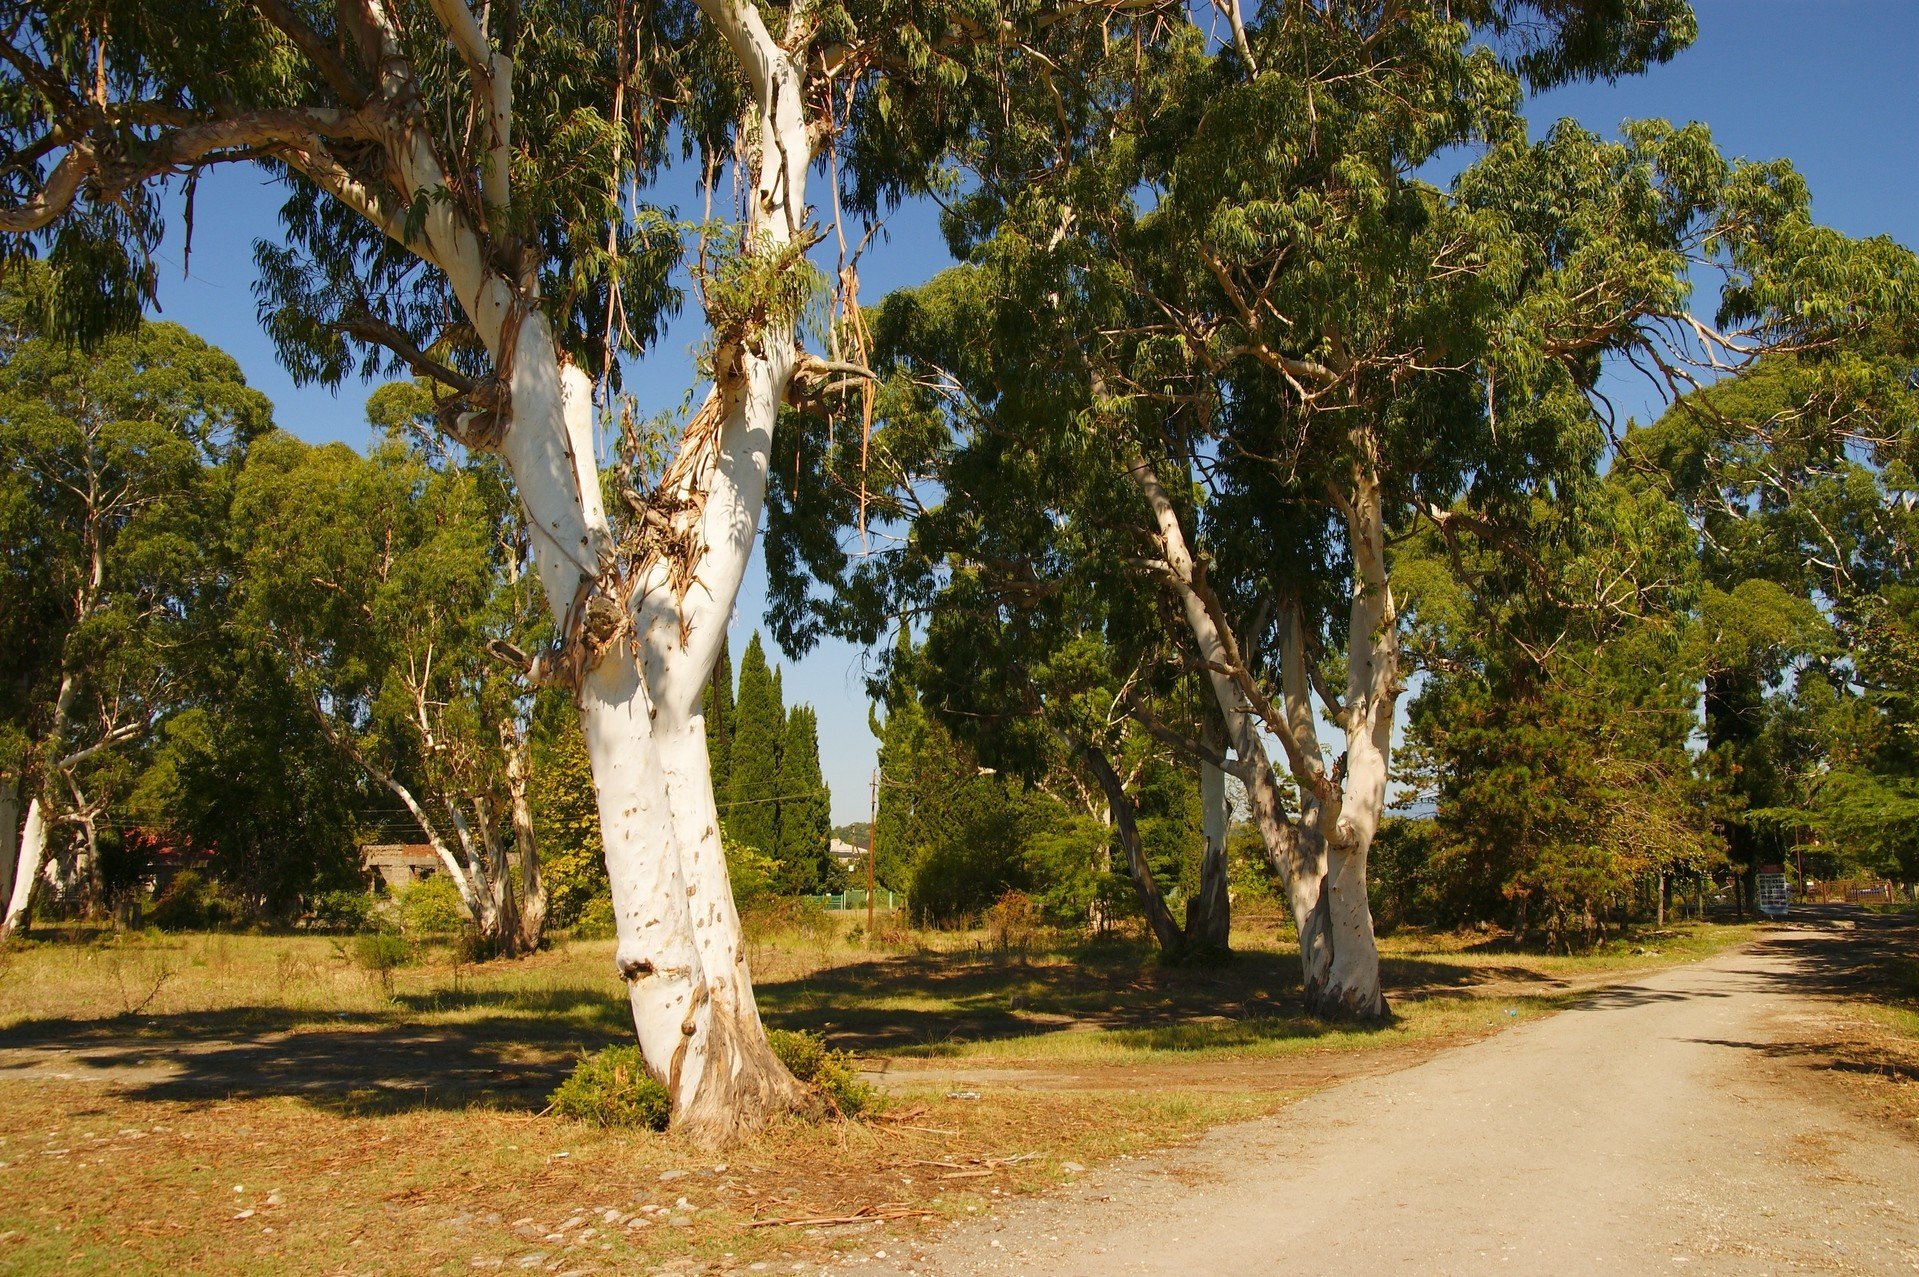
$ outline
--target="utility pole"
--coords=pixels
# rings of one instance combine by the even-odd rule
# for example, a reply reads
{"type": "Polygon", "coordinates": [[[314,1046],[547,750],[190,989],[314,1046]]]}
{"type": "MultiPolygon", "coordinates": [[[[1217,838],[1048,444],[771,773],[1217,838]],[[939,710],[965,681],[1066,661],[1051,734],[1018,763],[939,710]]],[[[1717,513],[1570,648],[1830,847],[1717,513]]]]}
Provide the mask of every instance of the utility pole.
{"type": "Polygon", "coordinates": [[[879,772],[876,767],[871,776],[869,815],[869,826],[866,871],[867,913],[866,936],[868,946],[873,945],[875,919],[874,893],[875,881],[874,857],[876,849],[877,814],[877,796],[879,785],[879,772]]]}

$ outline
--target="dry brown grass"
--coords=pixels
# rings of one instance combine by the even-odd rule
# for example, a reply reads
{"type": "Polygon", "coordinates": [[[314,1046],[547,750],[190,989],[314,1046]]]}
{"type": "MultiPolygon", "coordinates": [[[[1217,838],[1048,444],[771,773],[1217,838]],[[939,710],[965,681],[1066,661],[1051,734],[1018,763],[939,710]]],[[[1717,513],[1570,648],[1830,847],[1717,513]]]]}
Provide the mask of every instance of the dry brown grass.
{"type": "MultiPolygon", "coordinates": [[[[1161,969],[1139,946],[1119,944],[1032,955],[991,953],[978,936],[903,937],[887,952],[849,946],[844,932],[789,936],[762,930],[754,957],[771,1023],[818,1030],[888,1066],[894,1100],[885,1118],[868,1124],[784,1125],[717,1158],[661,1136],[599,1131],[540,1114],[546,1094],[579,1054],[629,1033],[608,942],[568,944],[523,962],[456,966],[444,955],[394,973],[392,995],[325,936],[186,936],[27,945],[0,953],[0,1171],[11,1188],[0,1208],[0,1248],[10,1270],[220,1273],[711,1270],[808,1265],[842,1248],[881,1249],[940,1221],[1061,1180],[1069,1167],[1142,1151],[1219,1123],[1273,1110],[1301,1091],[1365,1070],[1397,1065],[1552,1006],[1578,975],[1563,963],[1398,937],[1388,948],[1403,1019],[1390,1031],[1339,1032],[1292,1015],[1291,952],[1247,936],[1237,963],[1217,969],[1161,969]],[[839,1218],[878,1210],[897,1218],[845,1227],[755,1222],[839,1218]]],[[[1633,960],[1655,966],[1742,938],[1721,930],[1633,960]]]]}

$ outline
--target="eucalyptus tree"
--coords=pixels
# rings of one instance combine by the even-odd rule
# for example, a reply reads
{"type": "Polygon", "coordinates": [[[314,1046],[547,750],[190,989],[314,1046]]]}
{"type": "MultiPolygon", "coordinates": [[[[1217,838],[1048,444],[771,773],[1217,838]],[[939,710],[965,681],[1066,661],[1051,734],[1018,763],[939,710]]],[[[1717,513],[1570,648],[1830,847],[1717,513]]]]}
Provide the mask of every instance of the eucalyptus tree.
{"type": "Polygon", "coordinates": [[[8,901],[0,935],[25,925],[42,880],[78,887],[88,909],[100,907],[99,832],[106,806],[132,783],[121,755],[142,742],[178,699],[178,668],[188,641],[194,600],[212,571],[207,550],[221,538],[230,463],[271,420],[268,401],[247,386],[233,359],[173,324],[143,324],[86,352],[39,328],[33,313],[50,283],[35,271],[3,299],[10,325],[0,366],[0,506],[8,524],[0,602],[10,636],[6,677],[6,783],[26,797],[24,826],[16,828],[17,811],[6,812],[9,855],[0,873],[8,901]]]}
{"type": "Polygon", "coordinates": [[[1662,485],[1693,520],[1705,582],[1700,614],[1711,640],[1704,677],[1705,737],[1744,810],[1729,813],[1725,827],[1741,875],[1763,859],[1784,860],[1800,831],[1818,830],[1818,844],[1837,857],[1859,852],[1882,871],[1919,846],[1908,834],[1919,791],[1913,744],[1911,640],[1919,453],[1919,345],[1910,322],[1887,321],[1832,349],[1762,360],[1745,372],[1683,396],[1655,424],[1627,435],[1620,463],[1662,485]]]}
{"type": "Polygon", "coordinates": [[[1051,45],[1109,39],[1153,15],[1141,0],[1059,5],[1039,0],[933,6],[902,0],[759,6],[751,0],[606,6],[547,0],[469,8],[462,0],[262,0],[151,5],[8,2],[0,228],[43,252],[64,287],[60,317],[83,338],[130,321],[152,287],[162,180],[222,163],[258,163],[287,183],[283,244],[263,247],[263,320],[296,374],[326,380],[402,366],[443,386],[442,428],[471,447],[501,456],[523,506],[557,639],[527,670],[574,689],[593,766],[620,939],[616,959],[648,1066],[670,1085],[677,1123],[718,1139],[806,1099],[766,1046],[744,964],[709,784],[699,706],[759,523],[774,418],[789,392],[821,387],[844,360],[802,356],[798,323],[818,292],[809,180],[824,167],[834,207],[861,216],[924,184],[951,142],[997,126],[993,105],[1009,81],[1046,76],[1051,45]],[[711,193],[730,169],[740,205],[703,239],[693,269],[708,328],[701,361],[712,386],[660,466],[629,455],[609,512],[593,435],[592,377],[615,377],[619,355],[645,344],[676,297],[667,280],[681,244],[637,198],[677,145],[701,161],[711,193]]]}
{"type": "MultiPolygon", "coordinates": [[[[881,484],[913,495],[959,492],[983,458],[1026,452],[1028,497],[1058,520],[1114,532],[1115,588],[1156,592],[1170,608],[1180,665],[1209,683],[1273,871],[1287,883],[1311,1006],[1365,1018],[1385,1013],[1366,889],[1366,856],[1390,786],[1394,710],[1405,678],[1389,546],[1422,520],[1457,538],[1499,537],[1507,516],[1597,465],[1610,423],[1595,389],[1603,359],[1634,361],[1671,387],[1770,349],[1821,349],[1904,303],[1903,265],[1882,243],[1855,244],[1810,223],[1804,186],[1786,166],[1729,164],[1699,126],[1632,125],[1620,144],[1563,125],[1535,144],[1517,111],[1525,91],[1575,77],[1627,74],[1684,46],[1692,23],[1683,5],[1401,6],[1382,11],[1274,4],[1234,26],[1225,48],[1189,29],[1076,66],[1072,88],[1021,102],[1023,122],[971,156],[977,182],[946,219],[960,268],[899,304],[898,376],[938,406],[890,421],[874,443],[881,484]],[[1694,266],[1730,276],[1716,326],[1688,312],[1694,266]],[[1481,154],[1447,190],[1419,177],[1442,148],[1465,145],[1481,154]]],[[[882,553],[836,598],[789,602],[787,612],[846,627],[869,594],[941,588],[941,565],[921,563],[894,580],[882,553]]],[[[837,550],[810,532],[809,570],[831,576],[837,550]]]]}
{"type": "Polygon", "coordinates": [[[259,440],[236,488],[235,522],[241,561],[237,627],[253,643],[281,652],[314,720],[332,743],[406,811],[441,862],[488,947],[508,955],[531,951],[541,943],[547,905],[528,794],[530,689],[491,649],[526,645],[533,599],[519,569],[525,551],[499,482],[485,469],[432,464],[418,451],[392,440],[364,459],[341,444],[315,450],[286,435],[259,440]]]}

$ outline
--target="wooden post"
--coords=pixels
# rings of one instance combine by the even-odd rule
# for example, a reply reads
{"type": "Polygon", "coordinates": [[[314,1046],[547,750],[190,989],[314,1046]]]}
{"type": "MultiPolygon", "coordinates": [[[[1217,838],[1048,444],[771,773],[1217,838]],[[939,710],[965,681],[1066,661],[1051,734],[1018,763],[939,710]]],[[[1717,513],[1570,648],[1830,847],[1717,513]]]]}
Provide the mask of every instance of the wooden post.
{"type": "Polygon", "coordinates": [[[876,768],[872,774],[870,793],[868,848],[866,872],[867,912],[866,939],[869,947],[873,946],[875,921],[874,898],[875,876],[874,862],[877,842],[877,794],[879,783],[879,773],[876,768]]]}

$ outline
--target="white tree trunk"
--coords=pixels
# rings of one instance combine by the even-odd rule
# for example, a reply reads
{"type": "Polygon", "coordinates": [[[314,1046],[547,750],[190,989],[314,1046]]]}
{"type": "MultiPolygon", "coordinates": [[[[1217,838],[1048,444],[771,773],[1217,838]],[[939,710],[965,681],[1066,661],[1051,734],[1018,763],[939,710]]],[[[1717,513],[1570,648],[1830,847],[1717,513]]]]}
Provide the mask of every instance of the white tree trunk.
{"type": "Polygon", "coordinates": [[[1266,743],[1259,730],[1259,718],[1229,671],[1235,663],[1233,646],[1197,590],[1196,566],[1178,514],[1147,461],[1137,455],[1129,467],[1153,514],[1168,577],[1176,592],[1236,757],[1244,762],[1249,799],[1270,868],[1285,884],[1300,946],[1303,991],[1309,1006],[1316,1005],[1332,959],[1322,889],[1326,863],[1319,843],[1288,817],[1266,743]]]}
{"type": "Polygon", "coordinates": [[[1329,1007],[1362,1018],[1381,1018],[1388,1012],[1380,983],[1378,955],[1367,889],[1367,866],[1370,847],[1384,813],[1390,770],[1391,737],[1398,690],[1397,615],[1386,567],[1383,505],[1372,454],[1375,443],[1369,430],[1353,432],[1362,457],[1354,471],[1354,496],[1346,511],[1349,544],[1356,571],[1349,611],[1347,692],[1344,709],[1347,763],[1340,807],[1329,842],[1328,893],[1334,956],[1325,997],[1329,1007]]]}
{"type": "Polygon", "coordinates": [[[0,937],[16,934],[29,920],[33,893],[44,863],[48,836],[48,825],[44,804],[37,794],[30,800],[21,837],[16,871],[4,920],[0,922],[0,937]]]}
{"type": "MultiPolygon", "coordinates": [[[[723,1139],[798,1101],[802,1090],[773,1059],[753,1005],[717,832],[706,762],[681,738],[700,732],[698,697],[714,663],[759,523],[772,431],[795,360],[794,329],[790,321],[728,337],[709,405],[717,433],[690,437],[673,467],[671,496],[694,506],[703,543],[689,561],[644,564],[623,604],[630,627],[602,628],[579,676],[578,706],[595,782],[617,926],[616,964],[627,983],[641,1052],[672,1095],[675,1125],[699,1137],[723,1139]]],[[[538,306],[491,266],[476,236],[446,202],[429,202],[421,252],[446,271],[462,306],[508,383],[512,418],[499,447],[526,513],[536,567],[559,634],[576,640],[580,608],[607,602],[623,576],[603,510],[593,440],[590,382],[562,359],[538,306]]],[[[756,7],[741,0],[700,0],[704,15],[726,39],[752,87],[759,112],[756,185],[743,252],[778,251],[805,220],[805,182],[812,155],[802,95],[803,37],[791,53],[771,37],[756,7]]],[[[411,192],[446,184],[423,132],[395,132],[387,145],[411,192]]],[[[453,31],[469,59],[483,54],[484,36],[449,7],[453,31]]],[[[491,104],[502,128],[510,121],[510,95],[491,104]]],[[[378,37],[398,54],[398,34],[381,28],[378,37]]],[[[490,184],[505,190],[505,168],[495,163],[490,184]]]]}

